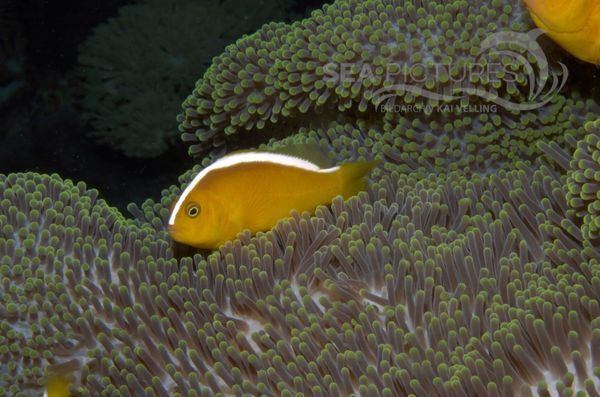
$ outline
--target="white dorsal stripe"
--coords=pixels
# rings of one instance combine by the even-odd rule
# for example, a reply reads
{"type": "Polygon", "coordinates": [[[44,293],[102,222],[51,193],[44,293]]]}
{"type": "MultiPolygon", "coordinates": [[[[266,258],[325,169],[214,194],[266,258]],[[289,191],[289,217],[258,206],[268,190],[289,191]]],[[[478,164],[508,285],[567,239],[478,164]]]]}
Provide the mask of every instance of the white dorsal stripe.
{"type": "Polygon", "coordinates": [[[189,194],[206,175],[212,171],[244,163],[261,162],[265,162],[288,166],[311,171],[321,173],[330,173],[338,170],[339,166],[322,169],[312,162],[296,157],[278,153],[264,152],[258,152],[248,151],[227,155],[219,159],[198,173],[182,193],[175,205],[169,219],[169,225],[174,225],[176,216],[185,200],[189,194]]]}

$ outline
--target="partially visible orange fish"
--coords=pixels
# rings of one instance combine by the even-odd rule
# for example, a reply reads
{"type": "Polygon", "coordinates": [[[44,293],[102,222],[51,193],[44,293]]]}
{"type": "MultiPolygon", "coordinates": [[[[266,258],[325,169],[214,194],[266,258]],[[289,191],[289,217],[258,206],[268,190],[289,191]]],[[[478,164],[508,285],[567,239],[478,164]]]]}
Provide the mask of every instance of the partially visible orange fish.
{"type": "Polygon", "coordinates": [[[584,61],[600,65],[600,0],[524,0],[534,22],[541,29],[551,38],[562,47],[576,57],[584,61]]]}
{"type": "Polygon", "coordinates": [[[64,373],[51,373],[47,375],[47,380],[46,389],[44,393],[43,397],[71,397],[69,390],[69,386],[72,382],[71,377],[64,373]]]}
{"type": "Polygon", "coordinates": [[[297,157],[284,154],[264,151],[249,151],[226,155],[203,170],[196,176],[175,203],[169,221],[169,231],[174,241],[200,248],[215,248],[232,239],[245,228],[253,232],[269,230],[282,218],[289,216],[291,210],[313,212],[319,204],[329,204],[334,197],[338,195],[348,198],[365,189],[366,174],[374,167],[377,161],[360,161],[322,169],[316,163],[297,157]]]}

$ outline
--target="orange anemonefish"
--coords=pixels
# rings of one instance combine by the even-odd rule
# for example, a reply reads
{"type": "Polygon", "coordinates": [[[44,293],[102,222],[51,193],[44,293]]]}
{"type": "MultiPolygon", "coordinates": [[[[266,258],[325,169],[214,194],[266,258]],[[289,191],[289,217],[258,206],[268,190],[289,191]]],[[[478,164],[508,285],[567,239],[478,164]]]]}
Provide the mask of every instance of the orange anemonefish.
{"type": "Polygon", "coordinates": [[[584,61],[600,65],[600,1],[596,0],[524,0],[526,5],[535,24],[559,45],[576,57],[584,61]]]}
{"type": "Polygon", "coordinates": [[[304,211],[314,211],[318,205],[328,204],[337,195],[348,198],[365,189],[365,176],[379,161],[360,161],[322,169],[314,162],[295,156],[279,153],[255,150],[235,153],[224,156],[197,174],[174,204],[169,221],[169,232],[174,241],[200,248],[216,248],[233,238],[244,229],[249,229],[253,233],[270,229],[282,218],[289,216],[291,210],[304,211]]]}

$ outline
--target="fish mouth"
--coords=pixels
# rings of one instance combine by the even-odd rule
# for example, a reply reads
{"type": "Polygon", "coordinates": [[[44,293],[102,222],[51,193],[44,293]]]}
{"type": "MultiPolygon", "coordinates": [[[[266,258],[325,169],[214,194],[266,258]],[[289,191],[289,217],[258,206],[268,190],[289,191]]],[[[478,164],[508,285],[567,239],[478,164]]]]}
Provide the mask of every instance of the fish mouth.
{"type": "Polygon", "coordinates": [[[185,241],[187,240],[185,230],[180,228],[177,228],[169,226],[168,229],[169,234],[172,240],[179,243],[186,244],[185,241]]]}
{"type": "Polygon", "coordinates": [[[193,247],[192,243],[190,242],[189,237],[185,232],[186,231],[182,229],[170,228],[168,229],[170,237],[173,243],[181,244],[193,247]]]}

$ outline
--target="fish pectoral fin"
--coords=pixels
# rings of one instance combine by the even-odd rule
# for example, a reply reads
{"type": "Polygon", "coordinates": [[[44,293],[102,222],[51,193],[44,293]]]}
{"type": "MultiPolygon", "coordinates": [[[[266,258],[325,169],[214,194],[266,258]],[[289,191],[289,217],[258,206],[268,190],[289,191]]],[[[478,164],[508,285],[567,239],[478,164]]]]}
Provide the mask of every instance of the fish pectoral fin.
{"type": "Polygon", "coordinates": [[[236,211],[232,211],[228,214],[227,218],[223,220],[223,227],[229,232],[227,233],[230,237],[230,240],[235,239],[235,237],[245,229],[247,228],[247,223],[246,218],[239,207],[236,211]]]}

